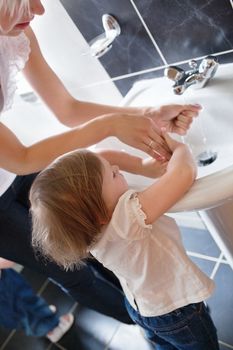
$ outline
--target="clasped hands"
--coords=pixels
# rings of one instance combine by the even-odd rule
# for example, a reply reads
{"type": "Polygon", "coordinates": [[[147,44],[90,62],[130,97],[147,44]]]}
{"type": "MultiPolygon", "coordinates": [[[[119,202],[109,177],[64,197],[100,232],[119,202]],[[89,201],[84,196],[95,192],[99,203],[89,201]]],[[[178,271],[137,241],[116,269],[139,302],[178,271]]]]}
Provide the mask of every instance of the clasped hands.
{"type": "Polygon", "coordinates": [[[202,107],[198,104],[194,105],[188,104],[181,105],[177,104],[171,104],[169,105],[164,105],[158,108],[153,108],[151,107],[138,109],[138,115],[128,114],[124,115],[124,119],[122,119],[122,124],[117,137],[123,142],[133,147],[138,148],[157,160],[162,161],[170,160],[171,155],[171,151],[163,135],[164,130],[170,133],[175,133],[179,135],[185,135],[195,117],[197,117],[202,107]]]}
{"type": "Polygon", "coordinates": [[[163,135],[164,131],[171,133],[175,133],[179,135],[185,135],[193,122],[193,118],[197,117],[202,107],[198,104],[194,105],[189,104],[183,105],[173,104],[168,105],[163,105],[158,109],[150,108],[146,111],[145,116],[149,117],[154,123],[157,134],[155,139],[148,137],[148,147],[149,149],[147,153],[153,157],[158,160],[163,160],[163,158],[167,160],[170,158],[171,152],[169,148],[163,135]]]}

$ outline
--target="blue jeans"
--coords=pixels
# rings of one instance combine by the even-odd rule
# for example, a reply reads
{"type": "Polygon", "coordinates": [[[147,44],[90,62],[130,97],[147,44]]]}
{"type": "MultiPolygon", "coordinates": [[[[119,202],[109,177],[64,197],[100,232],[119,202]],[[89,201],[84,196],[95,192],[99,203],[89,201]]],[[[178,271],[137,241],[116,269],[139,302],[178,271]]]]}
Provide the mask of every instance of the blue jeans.
{"type": "Polygon", "coordinates": [[[143,317],[131,306],[126,299],[126,307],[133,321],[139,325],[144,329],[147,338],[154,344],[156,350],[219,350],[219,348],[216,330],[205,304],[203,302],[189,305],[183,307],[161,316],[151,317],[143,317]]]}
{"type": "Polygon", "coordinates": [[[42,337],[58,325],[59,321],[58,316],[52,312],[47,304],[43,299],[36,295],[29,285],[22,276],[22,275],[11,269],[6,269],[1,271],[0,286],[0,325],[7,328],[14,329],[21,329],[25,331],[26,335],[42,337]]]}
{"type": "Polygon", "coordinates": [[[0,198],[0,257],[17,262],[17,263],[44,274],[51,279],[57,284],[75,300],[82,305],[88,307],[106,315],[113,317],[122,322],[130,324],[133,323],[129,316],[125,307],[124,296],[118,280],[110,271],[105,268],[93,258],[87,261],[85,266],[80,269],[72,271],[65,271],[52,262],[45,262],[41,257],[35,257],[31,244],[31,222],[29,212],[29,207],[28,194],[32,183],[36,174],[24,176],[18,176],[10,187],[0,198]]]}

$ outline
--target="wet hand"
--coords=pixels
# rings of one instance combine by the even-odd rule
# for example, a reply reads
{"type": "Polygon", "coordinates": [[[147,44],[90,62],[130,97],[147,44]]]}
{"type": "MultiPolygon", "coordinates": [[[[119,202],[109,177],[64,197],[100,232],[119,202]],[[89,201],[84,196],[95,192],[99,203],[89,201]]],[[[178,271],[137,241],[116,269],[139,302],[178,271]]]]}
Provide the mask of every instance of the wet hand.
{"type": "Polygon", "coordinates": [[[147,116],[139,115],[127,114],[122,115],[116,115],[114,125],[114,134],[118,139],[127,144],[133,147],[141,150],[148,154],[152,157],[158,160],[163,160],[170,159],[171,155],[170,150],[159,129],[155,124],[152,119],[147,116]]]}
{"type": "Polygon", "coordinates": [[[176,104],[171,104],[169,105],[164,105],[159,108],[160,109],[150,108],[147,110],[146,115],[150,117],[155,123],[158,128],[166,128],[166,132],[176,133],[180,135],[185,135],[190,127],[192,123],[194,118],[197,117],[202,108],[199,104],[191,105],[193,104],[186,104],[182,105],[176,104]]]}

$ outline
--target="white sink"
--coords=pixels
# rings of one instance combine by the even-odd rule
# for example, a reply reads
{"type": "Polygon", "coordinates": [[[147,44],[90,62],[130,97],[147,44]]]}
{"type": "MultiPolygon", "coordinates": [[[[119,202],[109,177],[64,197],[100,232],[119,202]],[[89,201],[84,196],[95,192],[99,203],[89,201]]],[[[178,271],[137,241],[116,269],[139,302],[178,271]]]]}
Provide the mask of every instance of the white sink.
{"type": "MultiPolygon", "coordinates": [[[[172,88],[172,82],[166,78],[160,78],[145,80],[135,84],[134,86],[123,100],[122,105],[129,106],[158,106],[162,104],[173,103],[198,103],[202,105],[203,109],[199,116],[194,122],[187,135],[184,139],[190,146],[195,157],[203,151],[210,149],[216,153],[217,157],[215,161],[209,165],[198,167],[198,175],[194,185],[188,193],[175,205],[171,208],[171,212],[199,210],[218,206],[225,201],[233,196],[233,63],[219,66],[214,78],[204,88],[196,90],[190,87],[185,91],[183,95],[174,95],[172,88]],[[203,137],[206,137],[206,145],[203,141],[203,137]]],[[[131,186],[141,188],[154,181],[143,177],[127,174],[128,180],[131,186]]],[[[110,141],[112,148],[123,149],[135,154],[146,155],[120,143],[119,141],[113,139],[105,141],[99,144],[104,147],[109,146],[110,141]]]]}

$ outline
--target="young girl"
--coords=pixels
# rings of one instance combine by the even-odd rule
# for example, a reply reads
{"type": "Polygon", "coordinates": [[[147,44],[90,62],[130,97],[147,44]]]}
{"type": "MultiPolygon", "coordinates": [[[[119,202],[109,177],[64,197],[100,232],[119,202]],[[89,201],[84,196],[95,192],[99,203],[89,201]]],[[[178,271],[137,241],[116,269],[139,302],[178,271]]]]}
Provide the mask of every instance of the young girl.
{"type": "Polygon", "coordinates": [[[58,342],[73,324],[74,318],[72,314],[68,314],[58,317],[55,306],[49,306],[42,298],[35,294],[33,290],[20,273],[18,273],[13,269],[14,263],[0,257],[0,326],[11,329],[23,329],[26,335],[40,337],[45,336],[52,342],[58,342]]]}
{"type": "MultiPolygon", "coordinates": [[[[0,247],[0,256],[18,263],[48,276],[65,290],[79,303],[107,315],[126,323],[132,323],[125,308],[122,291],[116,278],[106,269],[95,261],[88,261],[82,269],[66,272],[61,269],[55,264],[49,263],[45,265],[42,260],[35,258],[31,246],[31,225],[28,204],[28,192],[36,173],[41,170],[57,157],[72,150],[89,146],[110,136],[115,136],[123,142],[155,156],[159,153],[164,156],[169,155],[164,141],[159,132],[160,126],[166,126],[171,131],[184,134],[200,109],[198,106],[184,105],[178,105],[164,106],[158,109],[152,107],[138,108],[121,107],[98,104],[79,100],[72,96],[44,58],[37,39],[30,26],[30,22],[37,16],[43,15],[45,10],[40,0],[0,0],[0,115],[12,106],[14,94],[17,86],[16,74],[22,70],[31,87],[41,98],[59,121],[72,129],[65,132],[25,147],[15,133],[0,120],[0,228],[1,232],[0,247]]],[[[30,131],[25,123],[24,128],[25,133],[30,131]]],[[[22,125],[26,122],[22,113],[22,125]]]]}
{"type": "Polygon", "coordinates": [[[45,255],[55,261],[66,269],[71,268],[91,254],[106,267],[114,272],[120,281],[126,297],[126,306],[132,319],[145,329],[147,336],[155,345],[157,350],[218,350],[216,330],[203,301],[210,296],[214,288],[214,283],[189,259],[182,245],[180,234],[177,226],[173,219],[163,215],[167,210],[186,193],[193,183],[196,175],[196,166],[187,146],[171,139],[164,135],[172,154],[165,173],[150,186],[138,193],[128,187],[127,182],[117,166],[110,164],[106,159],[118,161],[125,171],[128,165],[133,170],[143,173],[144,163],[139,167],[135,159],[128,155],[114,157],[114,153],[109,152],[109,157],[104,158],[88,151],[76,151],[63,156],[38,175],[32,187],[30,196],[33,221],[33,245],[45,255]]]}

